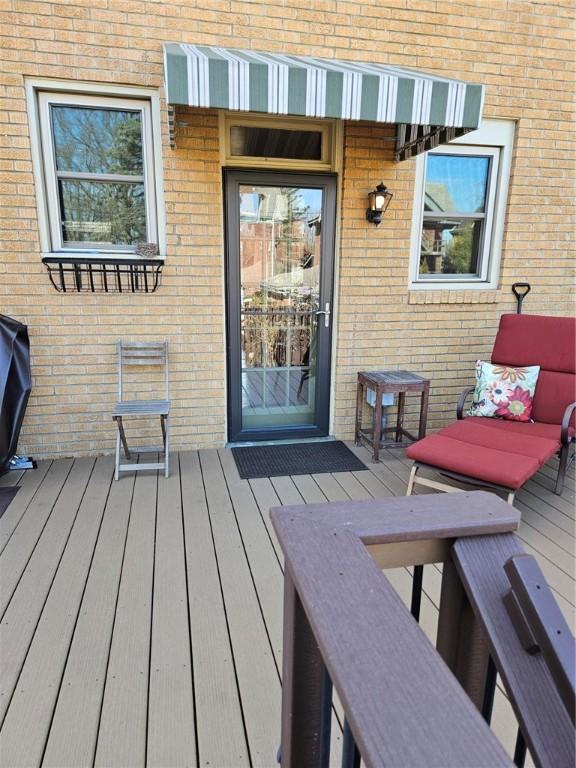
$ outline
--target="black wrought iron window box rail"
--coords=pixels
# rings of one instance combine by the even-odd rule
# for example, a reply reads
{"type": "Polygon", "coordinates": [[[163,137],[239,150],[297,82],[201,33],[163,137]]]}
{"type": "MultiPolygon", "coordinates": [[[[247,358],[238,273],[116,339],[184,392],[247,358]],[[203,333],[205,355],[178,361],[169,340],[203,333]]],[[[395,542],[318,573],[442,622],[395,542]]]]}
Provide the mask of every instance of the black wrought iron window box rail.
{"type": "Polygon", "coordinates": [[[76,292],[152,293],[156,291],[161,281],[162,268],[164,264],[163,260],[136,257],[132,259],[85,257],[47,256],[42,259],[47,269],[52,284],[57,291],[69,293],[76,292]]]}

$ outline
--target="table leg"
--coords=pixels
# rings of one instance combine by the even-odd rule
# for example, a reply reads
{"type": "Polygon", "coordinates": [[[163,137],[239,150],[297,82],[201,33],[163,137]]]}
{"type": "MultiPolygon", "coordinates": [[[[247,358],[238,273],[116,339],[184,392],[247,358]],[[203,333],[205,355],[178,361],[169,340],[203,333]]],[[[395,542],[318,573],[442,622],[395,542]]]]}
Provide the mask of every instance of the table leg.
{"type": "Polygon", "coordinates": [[[382,419],[382,394],[379,388],[376,388],[376,398],[373,416],[373,462],[377,463],[379,460],[379,451],[381,439],[382,419]]]}
{"type": "Polygon", "coordinates": [[[359,381],[357,385],[356,411],[355,424],[355,445],[361,445],[360,435],[362,422],[362,416],[364,397],[364,385],[359,381]]]}
{"type": "Polygon", "coordinates": [[[400,392],[398,395],[398,408],[397,417],[396,434],[395,438],[396,442],[400,442],[402,439],[402,433],[404,416],[405,400],[405,392],[400,392]]]}
{"type": "Polygon", "coordinates": [[[427,415],[429,396],[429,384],[427,381],[421,394],[421,402],[419,424],[418,439],[425,438],[426,432],[427,415]]]}

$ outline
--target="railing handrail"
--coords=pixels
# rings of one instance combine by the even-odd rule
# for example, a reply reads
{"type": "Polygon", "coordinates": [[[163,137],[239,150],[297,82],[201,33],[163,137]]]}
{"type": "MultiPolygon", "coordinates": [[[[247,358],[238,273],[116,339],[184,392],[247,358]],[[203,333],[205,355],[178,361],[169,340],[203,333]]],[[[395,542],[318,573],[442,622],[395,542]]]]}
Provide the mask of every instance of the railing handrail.
{"type": "Polygon", "coordinates": [[[504,677],[523,732],[538,766],[568,765],[574,751],[571,724],[544,659],[524,653],[500,596],[509,588],[500,557],[523,550],[513,532],[519,523],[519,512],[489,492],[474,492],[275,508],[270,513],[285,559],[284,639],[281,761],[283,768],[323,768],[329,764],[330,679],[338,693],[345,712],[346,765],[358,765],[358,753],[349,746],[355,742],[366,766],[471,765],[513,765],[480,713],[485,710],[490,677],[495,680],[489,661],[491,652],[497,671],[504,677]],[[380,568],[444,561],[436,652],[386,578],[380,568]],[[545,717],[537,717],[542,701],[550,708],[545,717]],[[531,680],[538,679],[538,691],[531,690],[531,680]]]}
{"type": "Polygon", "coordinates": [[[298,692],[299,685],[310,691],[309,666],[314,644],[308,643],[304,654],[298,635],[307,631],[302,625],[304,613],[317,645],[317,666],[325,664],[341,700],[356,743],[366,766],[401,765],[465,765],[472,752],[478,765],[511,766],[511,761],[472,703],[409,614],[378,566],[385,565],[390,555],[389,545],[409,544],[402,556],[412,563],[444,556],[434,542],[444,543],[461,534],[470,536],[513,530],[518,526],[518,511],[491,495],[483,492],[442,497],[442,503],[430,496],[271,509],[272,520],[286,559],[285,582],[285,641],[282,738],[282,766],[321,765],[306,752],[315,746],[302,741],[297,728],[302,717],[309,725],[319,702],[306,702],[298,692]],[[295,704],[309,710],[295,717],[295,704]]]}

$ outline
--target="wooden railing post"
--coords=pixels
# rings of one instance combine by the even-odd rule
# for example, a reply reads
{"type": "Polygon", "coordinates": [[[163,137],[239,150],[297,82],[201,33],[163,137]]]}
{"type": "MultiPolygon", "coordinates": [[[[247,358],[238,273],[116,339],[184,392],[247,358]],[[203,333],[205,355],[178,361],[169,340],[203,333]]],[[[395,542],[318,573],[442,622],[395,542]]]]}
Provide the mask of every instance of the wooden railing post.
{"type": "Polygon", "coordinates": [[[438,623],[437,646],[438,651],[478,709],[482,712],[485,705],[485,691],[489,667],[490,654],[488,641],[484,630],[473,611],[453,561],[450,557],[443,565],[443,573],[438,623]]]}
{"type": "Polygon", "coordinates": [[[316,641],[288,570],[286,568],[284,579],[284,625],[283,658],[282,713],[280,761],[282,768],[328,768],[330,752],[330,737],[332,686],[316,641]]]}

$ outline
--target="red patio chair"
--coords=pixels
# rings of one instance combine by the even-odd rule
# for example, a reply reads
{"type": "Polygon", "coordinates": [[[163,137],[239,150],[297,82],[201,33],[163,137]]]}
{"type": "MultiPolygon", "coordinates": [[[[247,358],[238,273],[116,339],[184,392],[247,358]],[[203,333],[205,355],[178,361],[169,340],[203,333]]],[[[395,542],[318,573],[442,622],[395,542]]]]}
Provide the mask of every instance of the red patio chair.
{"type": "Polygon", "coordinates": [[[512,314],[502,315],[491,358],[492,363],[512,367],[539,365],[540,369],[533,402],[532,421],[522,422],[481,417],[465,417],[463,413],[466,398],[475,388],[469,388],[461,395],[457,410],[457,421],[410,446],[405,453],[414,461],[406,495],[411,495],[415,485],[419,484],[447,491],[459,490],[452,486],[418,474],[421,468],[432,469],[448,477],[505,492],[509,503],[513,503],[515,493],[556,453],[560,458],[555,489],[556,494],[562,494],[566,470],[575,458],[570,446],[575,442],[574,413],[576,405],[576,318],[512,314]]]}

